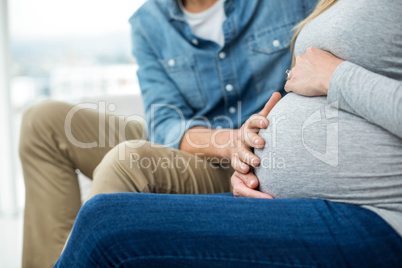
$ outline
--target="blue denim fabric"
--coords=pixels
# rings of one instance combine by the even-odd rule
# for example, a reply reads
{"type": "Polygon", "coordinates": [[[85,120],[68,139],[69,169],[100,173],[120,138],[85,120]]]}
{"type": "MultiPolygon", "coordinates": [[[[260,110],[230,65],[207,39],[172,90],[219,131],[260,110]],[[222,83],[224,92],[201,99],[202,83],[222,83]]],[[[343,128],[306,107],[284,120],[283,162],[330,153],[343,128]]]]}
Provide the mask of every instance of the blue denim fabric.
{"type": "Polygon", "coordinates": [[[193,35],[189,26],[184,19],[176,0],[149,0],[131,17],[133,53],[139,65],[138,76],[144,102],[150,141],[177,149],[185,131],[194,126],[203,126],[211,128],[238,128],[253,114],[260,111],[274,91],[283,92],[286,76],[285,71],[290,67],[291,55],[289,48],[292,28],[312,11],[318,0],[225,0],[225,8],[227,19],[223,25],[226,46],[222,47],[213,42],[201,39],[193,35]],[[224,59],[219,56],[222,51],[225,55],[224,59]]]}
{"type": "Polygon", "coordinates": [[[99,195],[88,201],[82,208],[74,225],[70,239],[63,254],[56,264],[55,268],[128,267],[300,267],[357,267],[402,267],[402,239],[390,226],[374,213],[363,208],[320,200],[272,200],[237,198],[232,196],[214,195],[204,196],[141,194],[128,193],[122,194],[99,195]]]}

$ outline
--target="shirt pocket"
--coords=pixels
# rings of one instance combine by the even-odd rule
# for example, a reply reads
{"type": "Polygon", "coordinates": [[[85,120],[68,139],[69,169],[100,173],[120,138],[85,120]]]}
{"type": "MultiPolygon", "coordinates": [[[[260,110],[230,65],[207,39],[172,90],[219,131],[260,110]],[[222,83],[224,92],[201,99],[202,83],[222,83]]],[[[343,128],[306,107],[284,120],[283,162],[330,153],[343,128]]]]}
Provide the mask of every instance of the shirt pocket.
{"type": "Polygon", "coordinates": [[[286,81],[286,70],[290,68],[292,56],[290,52],[290,47],[292,36],[292,30],[295,24],[286,25],[274,28],[269,28],[256,32],[247,38],[249,51],[249,56],[253,77],[255,81],[257,90],[258,92],[269,91],[276,91],[283,90],[283,87],[286,81]]]}
{"type": "Polygon", "coordinates": [[[193,108],[197,110],[203,108],[206,104],[205,97],[202,90],[202,86],[199,75],[196,65],[195,57],[191,54],[192,55],[186,55],[164,59],[159,60],[165,69],[167,74],[175,84],[180,91],[182,95],[189,105],[193,108]]]}

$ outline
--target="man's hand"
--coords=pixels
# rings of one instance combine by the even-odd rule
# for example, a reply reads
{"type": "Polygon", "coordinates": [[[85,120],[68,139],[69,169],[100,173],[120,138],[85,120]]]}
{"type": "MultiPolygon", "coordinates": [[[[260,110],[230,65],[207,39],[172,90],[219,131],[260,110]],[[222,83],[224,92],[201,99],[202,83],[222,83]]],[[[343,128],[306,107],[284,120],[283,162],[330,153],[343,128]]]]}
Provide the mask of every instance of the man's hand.
{"type": "Polygon", "coordinates": [[[265,145],[265,140],[257,134],[260,129],[266,129],[268,126],[267,116],[274,106],[278,103],[281,98],[280,93],[276,92],[272,96],[263,109],[257,114],[251,116],[243,125],[239,130],[234,130],[232,139],[230,145],[227,149],[228,153],[227,157],[230,157],[232,166],[237,172],[245,174],[249,173],[251,170],[250,166],[252,167],[256,167],[260,165],[260,159],[253,153],[251,148],[262,149],[265,145]]]}
{"type": "Polygon", "coordinates": [[[231,179],[231,183],[233,188],[233,195],[236,197],[240,197],[257,198],[274,199],[271,195],[255,190],[258,187],[259,183],[257,178],[252,171],[250,173],[244,174],[236,172],[232,175],[231,179]]]}
{"type": "Polygon", "coordinates": [[[207,157],[230,158],[232,167],[236,170],[231,179],[234,196],[238,196],[258,198],[274,198],[271,196],[253,189],[258,187],[259,183],[257,178],[250,167],[256,167],[260,165],[260,159],[253,153],[251,148],[263,148],[266,142],[257,134],[260,129],[264,129],[268,127],[268,120],[266,118],[274,106],[278,103],[281,98],[280,92],[274,93],[261,112],[250,117],[241,128],[236,130],[230,129],[213,130],[202,127],[196,127],[187,131],[181,142],[181,150],[191,153],[202,153],[207,157]]]}

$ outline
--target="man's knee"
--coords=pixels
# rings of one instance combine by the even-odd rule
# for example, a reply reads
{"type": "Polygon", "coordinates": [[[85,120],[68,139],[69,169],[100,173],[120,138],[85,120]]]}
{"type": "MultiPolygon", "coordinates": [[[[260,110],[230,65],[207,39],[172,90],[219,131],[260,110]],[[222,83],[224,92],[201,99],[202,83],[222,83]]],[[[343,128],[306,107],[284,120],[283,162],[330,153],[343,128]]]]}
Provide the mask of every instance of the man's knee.
{"type": "Polygon", "coordinates": [[[153,184],[153,180],[155,165],[157,162],[158,149],[155,149],[152,143],[141,140],[130,140],[122,143],[115,147],[107,153],[101,162],[95,170],[93,175],[94,183],[92,188],[93,192],[91,194],[93,195],[106,192],[147,192],[151,191],[148,187],[153,184]],[[109,189],[105,189],[106,185],[109,189]]]}
{"type": "Polygon", "coordinates": [[[22,121],[22,128],[31,128],[35,126],[41,126],[45,124],[53,125],[54,122],[65,118],[67,113],[72,107],[72,105],[66,103],[54,101],[49,101],[34,105],[27,109],[24,113],[22,121]]]}
{"type": "Polygon", "coordinates": [[[131,169],[141,168],[137,163],[146,158],[149,159],[154,158],[156,154],[156,150],[151,143],[144,140],[131,140],[129,141],[123,142],[118,145],[108,152],[100,164],[100,165],[108,168],[116,166],[121,166],[128,167],[131,169]]]}
{"type": "Polygon", "coordinates": [[[65,117],[69,109],[71,109],[71,105],[61,102],[50,101],[38,104],[37,104],[29,108],[25,111],[22,119],[19,149],[19,152],[21,156],[31,152],[32,147],[34,142],[37,142],[41,137],[43,138],[45,131],[51,131],[51,129],[57,127],[62,126],[65,117]]]}

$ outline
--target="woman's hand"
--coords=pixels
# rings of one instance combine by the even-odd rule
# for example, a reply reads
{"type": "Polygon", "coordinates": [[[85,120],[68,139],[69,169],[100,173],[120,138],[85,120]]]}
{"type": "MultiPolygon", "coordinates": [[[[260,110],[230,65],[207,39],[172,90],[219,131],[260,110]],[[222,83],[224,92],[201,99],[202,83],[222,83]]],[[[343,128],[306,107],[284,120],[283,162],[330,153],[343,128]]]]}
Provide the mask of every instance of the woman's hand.
{"type": "Polygon", "coordinates": [[[311,47],[307,49],[305,54],[297,57],[295,66],[291,69],[290,77],[285,86],[285,92],[294,92],[300,95],[309,96],[323,96],[327,95],[332,76],[336,69],[343,61],[330,53],[317,48],[311,47]]]}
{"type": "Polygon", "coordinates": [[[252,171],[248,172],[250,173],[244,174],[237,172],[234,173],[231,178],[231,182],[233,189],[233,195],[236,197],[260,198],[273,199],[271,195],[255,190],[258,187],[259,183],[258,179],[252,171]]]}
{"type": "Polygon", "coordinates": [[[227,156],[230,157],[232,166],[237,172],[245,174],[249,173],[251,170],[250,166],[252,167],[256,167],[260,165],[260,159],[253,153],[251,148],[257,148],[262,149],[265,145],[265,140],[257,134],[260,129],[264,129],[268,127],[268,123],[267,116],[274,106],[278,103],[281,98],[281,93],[275,92],[265,106],[262,111],[257,114],[253,115],[245,122],[241,128],[232,132],[233,136],[230,141],[230,145],[227,149],[227,156]]]}

